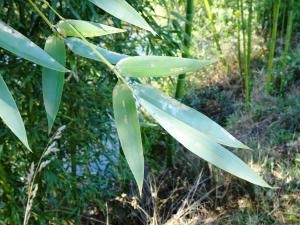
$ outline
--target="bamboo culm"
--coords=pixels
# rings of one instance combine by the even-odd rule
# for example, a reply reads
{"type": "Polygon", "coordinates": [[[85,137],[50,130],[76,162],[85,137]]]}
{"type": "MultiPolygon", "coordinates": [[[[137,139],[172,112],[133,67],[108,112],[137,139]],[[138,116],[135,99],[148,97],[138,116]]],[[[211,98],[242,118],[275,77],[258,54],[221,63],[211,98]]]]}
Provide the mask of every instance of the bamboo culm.
{"type": "MultiPolygon", "coordinates": [[[[193,13],[194,15],[194,0],[187,0],[186,9],[186,16],[185,31],[186,35],[184,35],[183,46],[183,50],[182,57],[190,57],[190,50],[192,35],[193,13]]],[[[183,95],[184,97],[185,87],[185,83],[186,81],[185,74],[182,74],[178,76],[177,85],[175,94],[175,98],[178,99],[182,99],[183,95]]]]}
{"type": "Polygon", "coordinates": [[[221,61],[223,65],[226,69],[226,73],[228,73],[228,64],[223,53],[220,43],[216,27],[215,26],[213,15],[211,11],[211,9],[210,5],[209,0],[204,0],[205,9],[207,13],[208,18],[210,22],[211,28],[213,34],[213,38],[218,52],[220,55],[221,61]]]}
{"type": "Polygon", "coordinates": [[[269,55],[267,69],[266,86],[266,90],[269,94],[272,90],[273,74],[273,62],[275,50],[276,40],[277,31],[278,23],[278,18],[281,0],[275,0],[274,6],[273,9],[273,24],[271,37],[269,51],[269,55]]]}
{"type": "Polygon", "coordinates": [[[281,93],[282,93],[287,81],[286,79],[286,75],[285,75],[287,71],[286,72],[287,60],[287,55],[290,47],[292,31],[294,15],[294,0],[290,0],[289,8],[288,13],[287,30],[286,29],[285,44],[282,59],[282,72],[280,88],[281,93]]]}
{"type": "MultiPolygon", "coordinates": [[[[186,7],[186,16],[185,29],[185,33],[183,43],[183,48],[182,57],[186,57],[186,58],[190,57],[190,50],[192,39],[193,13],[194,15],[194,0],[187,0],[186,7]]],[[[176,89],[175,94],[175,98],[179,100],[181,100],[185,93],[186,74],[182,74],[178,76],[176,89]]],[[[167,154],[167,167],[172,169],[173,165],[173,161],[175,149],[175,144],[172,137],[170,135],[169,138],[168,142],[169,144],[167,154]]]]}
{"type": "Polygon", "coordinates": [[[252,0],[249,0],[248,11],[248,15],[247,34],[247,50],[246,54],[245,77],[245,92],[246,104],[246,108],[249,112],[250,108],[251,99],[250,74],[251,59],[252,45],[252,16],[253,12],[252,8],[253,4],[252,0]]]}
{"type": "Polygon", "coordinates": [[[237,12],[238,12],[236,16],[237,32],[237,52],[238,50],[237,56],[239,68],[239,73],[241,80],[243,76],[242,62],[241,49],[241,37],[240,33],[241,29],[241,17],[239,11],[240,13],[240,0],[237,0],[237,12]]]}

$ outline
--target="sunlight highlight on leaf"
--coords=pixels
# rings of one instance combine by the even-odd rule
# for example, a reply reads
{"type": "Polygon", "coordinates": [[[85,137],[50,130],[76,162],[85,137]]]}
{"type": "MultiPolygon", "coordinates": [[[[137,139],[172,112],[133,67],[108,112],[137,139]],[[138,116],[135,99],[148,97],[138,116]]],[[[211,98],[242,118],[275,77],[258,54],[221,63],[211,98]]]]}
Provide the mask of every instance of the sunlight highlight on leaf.
{"type": "Polygon", "coordinates": [[[185,58],[174,57],[164,56],[135,56],[133,57],[129,57],[120,61],[116,66],[118,70],[123,76],[136,77],[160,77],[173,75],[173,76],[185,73],[192,72],[202,69],[212,64],[213,61],[202,60],[198,60],[185,58]]]}
{"type": "Polygon", "coordinates": [[[156,33],[141,15],[131,6],[124,0],[91,0],[89,1],[93,3],[97,6],[108,13],[119,19],[127,22],[134,25],[146,30],[150,31],[152,34],[156,34],[156,33]]]}
{"type": "Polygon", "coordinates": [[[101,36],[123,32],[127,31],[125,30],[116,28],[98,23],[80,20],[69,20],[71,19],[64,21],[60,21],[56,26],[60,33],[61,32],[64,36],[80,37],[76,31],[68,24],[71,24],[75,28],[85,37],[94,37],[101,36]]]}

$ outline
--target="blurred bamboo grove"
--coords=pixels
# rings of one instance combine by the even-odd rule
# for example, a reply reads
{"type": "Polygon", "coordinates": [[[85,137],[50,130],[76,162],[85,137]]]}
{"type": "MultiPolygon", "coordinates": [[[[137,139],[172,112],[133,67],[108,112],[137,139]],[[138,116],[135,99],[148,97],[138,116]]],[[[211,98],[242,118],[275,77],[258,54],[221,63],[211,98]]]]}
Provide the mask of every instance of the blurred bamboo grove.
{"type": "MultiPolygon", "coordinates": [[[[269,193],[273,191],[270,187],[279,185],[265,174],[274,169],[274,165],[258,170],[252,165],[261,163],[263,153],[252,153],[249,148],[260,148],[259,144],[249,142],[234,131],[229,130],[242,141],[235,138],[222,127],[204,115],[209,116],[227,129],[239,109],[241,124],[247,115],[260,118],[285,126],[291,134],[281,133],[274,139],[290,141],[298,140],[299,134],[300,111],[292,107],[300,104],[298,96],[300,67],[299,39],[300,25],[300,2],[296,0],[179,0],[72,0],[0,0],[0,149],[0,224],[188,224],[202,224],[203,220],[192,221],[174,220],[178,216],[188,218],[195,209],[206,208],[195,200],[215,192],[214,203],[206,205],[211,209],[218,209],[219,188],[253,199],[261,193],[269,193]],[[279,107],[286,109],[286,116],[293,119],[286,121],[284,112],[277,118],[278,109],[262,109],[258,98],[284,102],[279,107]],[[162,178],[164,192],[158,196],[153,181],[162,178]],[[219,100],[223,109],[201,98],[210,95],[219,100]],[[182,206],[164,195],[177,192],[174,199],[185,202],[182,206]],[[228,89],[237,97],[225,100],[228,89]],[[246,149],[232,152],[226,147],[246,149]],[[223,111],[225,115],[214,115],[216,110],[223,111]],[[195,180],[201,171],[203,181],[195,180]],[[210,165],[214,165],[229,173],[221,172],[210,165]],[[191,211],[185,211],[186,204],[191,204],[191,211]],[[190,155],[186,149],[206,161],[190,155]],[[236,180],[236,176],[254,184],[236,180]],[[228,186],[231,180],[238,188],[228,186]],[[173,174],[186,180],[181,182],[173,174]]],[[[298,159],[299,147],[293,159],[298,159]]]]}

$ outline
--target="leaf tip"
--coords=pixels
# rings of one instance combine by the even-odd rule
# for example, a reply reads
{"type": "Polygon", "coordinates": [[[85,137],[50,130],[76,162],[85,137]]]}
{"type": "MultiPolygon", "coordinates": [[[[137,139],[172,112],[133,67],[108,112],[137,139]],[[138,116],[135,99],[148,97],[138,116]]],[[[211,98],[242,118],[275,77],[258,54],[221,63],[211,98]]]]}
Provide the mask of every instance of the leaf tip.
{"type": "Polygon", "coordinates": [[[138,184],[139,196],[142,197],[143,186],[143,182],[140,184],[138,184]]]}
{"type": "Polygon", "coordinates": [[[31,152],[33,152],[27,140],[23,142],[24,146],[31,152]]]}

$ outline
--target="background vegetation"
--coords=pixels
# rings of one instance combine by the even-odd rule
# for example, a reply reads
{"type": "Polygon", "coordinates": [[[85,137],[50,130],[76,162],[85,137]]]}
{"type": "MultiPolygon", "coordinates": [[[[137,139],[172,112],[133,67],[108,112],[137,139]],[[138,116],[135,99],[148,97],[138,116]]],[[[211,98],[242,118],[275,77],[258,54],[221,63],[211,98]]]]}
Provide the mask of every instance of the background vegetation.
{"type": "MultiPolygon", "coordinates": [[[[66,83],[61,106],[54,129],[67,126],[58,141],[58,152],[50,156],[51,162],[38,176],[39,189],[32,208],[31,224],[234,224],[300,224],[300,181],[299,177],[300,153],[300,58],[300,2],[291,0],[248,0],[183,1],[161,0],[152,1],[140,0],[128,1],[147,21],[159,35],[153,35],[114,18],[87,1],[51,0],[51,4],[66,18],[88,20],[125,28],[128,32],[98,38],[95,43],[105,48],[125,54],[181,56],[205,59],[218,58],[219,62],[203,71],[180,77],[186,83],[185,94],[176,95],[182,101],[212,118],[254,150],[232,150],[245,160],[271,184],[280,189],[272,190],[257,187],[210,166],[184,149],[150,118],[141,115],[142,135],[144,144],[146,171],[145,190],[140,200],[131,173],[121,151],[114,123],[111,99],[112,90],[117,81],[103,64],[82,58],[68,51],[67,64],[73,72],[66,75],[66,83]]],[[[33,153],[26,150],[2,123],[0,131],[0,224],[22,224],[27,199],[26,181],[32,162],[37,163],[49,141],[46,116],[43,108],[40,69],[0,48],[0,71],[16,100],[27,129],[33,153]]],[[[18,30],[42,47],[51,32],[29,3],[20,0],[0,0],[0,19],[18,30]]],[[[177,77],[144,79],[174,97],[176,92],[177,77]]],[[[38,5],[53,24],[59,20],[45,5],[38,1],[38,5]]]]}

